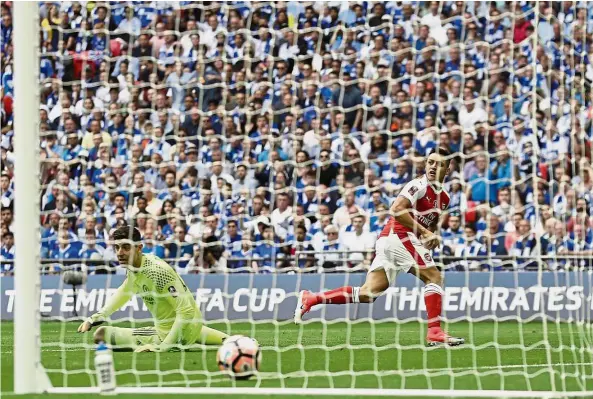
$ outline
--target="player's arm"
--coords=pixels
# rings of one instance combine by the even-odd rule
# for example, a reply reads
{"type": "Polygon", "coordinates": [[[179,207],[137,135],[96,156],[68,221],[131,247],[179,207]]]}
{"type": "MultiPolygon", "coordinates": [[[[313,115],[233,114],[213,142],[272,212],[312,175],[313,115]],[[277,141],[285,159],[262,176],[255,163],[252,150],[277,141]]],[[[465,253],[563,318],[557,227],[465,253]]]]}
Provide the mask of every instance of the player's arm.
{"type": "Polygon", "coordinates": [[[415,181],[412,181],[404,187],[390,208],[390,215],[402,225],[410,229],[423,238],[423,243],[428,250],[433,249],[439,245],[439,238],[434,233],[423,226],[414,219],[411,213],[413,206],[419,198],[419,193],[422,191],[415,181]]]}
{"type": "Polygon", "coordinates": [[[88,318],[79,326],[78,331],[82,333],[89,331],[94,326],[101,324],[107,320],[105,319],[112,314],[128,302],[134,294],[133,285],[127,277],[124,282],[117,290],[115,294],[108,299],[104,307],[99,311],[88,318]]]}
{"type": "Polygon", "coordinates": [[[428,230],[434,233],[438,228],[438,226],[442,224],[442,218],[441,218],[438,220],[433,222],[428,228],[428,230]]]}
{"type": "Polygon", "coordinates": [[[432,231],[424,227],[413,218],[410,211],[412,208],[412,204],[409,199],[400,195],[392,205],[390,209],[390,215],[402,225],[410,229],[423,238],[423,244],[428,249],[433,249],[439,245],[439,239],[433,232],[436,227],[436,224],[433,225],[434,227],[432,231]]]}
{"type": "Polygon", "coordinates": [[[436,220],[430,225],[428,229],[433,233],[440,229],[443,225],[448,216],[444,211],[437,220],[436,220]]]}

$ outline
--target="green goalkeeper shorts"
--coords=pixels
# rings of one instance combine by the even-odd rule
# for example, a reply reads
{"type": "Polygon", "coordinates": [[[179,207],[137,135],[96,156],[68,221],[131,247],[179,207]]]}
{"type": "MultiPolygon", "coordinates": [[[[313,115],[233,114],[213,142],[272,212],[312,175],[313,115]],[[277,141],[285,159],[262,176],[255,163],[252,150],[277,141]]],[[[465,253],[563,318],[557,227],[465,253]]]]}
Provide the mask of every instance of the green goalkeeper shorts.
{"type": "Polygon", "coordinates": [[[114,327],[106,326],[105,329],[105,340],[115,349],[134,349],[140,346],[147,345],[158,345],[162,342],[155,327],[129,328],[114,327]]]}

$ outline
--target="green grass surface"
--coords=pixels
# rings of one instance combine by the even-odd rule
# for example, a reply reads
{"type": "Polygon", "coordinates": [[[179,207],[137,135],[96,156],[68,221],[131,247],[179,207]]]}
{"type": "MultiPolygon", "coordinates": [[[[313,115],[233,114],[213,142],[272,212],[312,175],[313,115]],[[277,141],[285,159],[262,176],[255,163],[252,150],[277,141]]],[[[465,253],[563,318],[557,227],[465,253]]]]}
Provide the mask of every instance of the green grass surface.
{"type": "MultiPolygon", "coordinates": [[[[408,389],[517,390],[593,391],[593,350],[591,325],[586,327],[569,324],[542,323],[490,322],[450,324],[448,329],[452,334],[465,337],[467,343],[464,347],[428,349],[424,347],[424,325],[414,322],[397,324],[390,322],[379,323],[333,324],[311,323],[300,327],[284,321],[280,324],[210,324],[212,328],[255,337],[263,347],[262,374],[252,380],[236,382],[219,373],[215,362],[216,348],[180,353],[142,353],[118,352],[114,354],[118,386],[267,387],[403,388],[408,389]]],[[[92,334],[76,334],[77,323],[42,322],[42,361],[54,386],[95,386],[93,371],[94,354],[91,343],[92,334]]],[[[1,322],[1,392],[6,393],[13,391],[13,323],[1,322]]]]}

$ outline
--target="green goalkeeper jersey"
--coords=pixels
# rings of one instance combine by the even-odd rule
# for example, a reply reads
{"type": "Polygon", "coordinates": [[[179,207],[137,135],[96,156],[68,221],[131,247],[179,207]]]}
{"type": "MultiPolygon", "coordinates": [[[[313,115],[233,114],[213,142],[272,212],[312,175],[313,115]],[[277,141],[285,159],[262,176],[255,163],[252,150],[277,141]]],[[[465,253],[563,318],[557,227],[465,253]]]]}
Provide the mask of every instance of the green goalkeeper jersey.
{"type": "Polygon", "coordinates": [[[135,271],[128,270],[126,279],[101,310],[89,318],[93,324],[101,322],[128,302],[134,294],[139,294],[154,318],[157,332],[164,345],[170,345],[181,344],[185,345],[194,343],[199,337],[202,320],[201,313],[193,296],[179,275],[168,263],[153,255],[143,254],[140,268],[135,271]]]}

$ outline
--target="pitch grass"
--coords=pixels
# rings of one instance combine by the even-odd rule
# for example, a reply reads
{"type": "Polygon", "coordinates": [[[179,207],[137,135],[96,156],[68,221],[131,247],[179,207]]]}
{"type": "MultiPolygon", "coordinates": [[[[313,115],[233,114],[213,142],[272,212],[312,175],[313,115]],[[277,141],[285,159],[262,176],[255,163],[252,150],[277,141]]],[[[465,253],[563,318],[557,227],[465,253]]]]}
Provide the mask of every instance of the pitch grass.
{"type": "MultiPolygon", "coordinates": [[[[118,352],[114,354],[118,386],[271,387],[301,388],[306,387],[491,390],[564,391],[593,391],[593,336],[591,326],[578,326],[573,324],[500,322],[454,323],[448,326],[449,332],[466,338],[466,345],[458,348],[427,349],[424,345],[425,325],[416,322],[400,323],[311,323],[298,327],[289,322],[252,324],[248,323],[214,324],[209,326],[235,334],[254,336],[263,348],[263,359],[260,376],[249,381],[233,381],[218,372],[215,357],[217,348],[199,349],[183,353],[142,353],[118,352]]],[[[78,322],[43,322],[41,331],[43,347],[42,361],[54,386],[94,386],[92,334],[76,334],[78,322]]],[[[6,393],[13,391],[13,323],[3,321],[0,326],[1,338],[1,392],[6,393]]]]}

